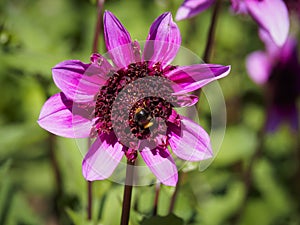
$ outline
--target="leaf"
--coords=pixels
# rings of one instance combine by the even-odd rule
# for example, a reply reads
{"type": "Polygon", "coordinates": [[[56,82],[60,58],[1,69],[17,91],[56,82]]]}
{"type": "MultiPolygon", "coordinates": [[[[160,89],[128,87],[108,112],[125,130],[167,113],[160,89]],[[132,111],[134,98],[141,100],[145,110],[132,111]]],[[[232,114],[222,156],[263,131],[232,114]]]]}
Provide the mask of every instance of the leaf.
{"type": "Polygon", "coordinates": [[[12,174],[10,170],[11,166],[11,160],[6,160],[6,162],[0,166],[0,224],[10,225],[19,224],[22,220],[22,224],[41,224],[41,220],[40,216],[34,214],[32,207],[29,207],[28,196],[24,195],[24,193],[19,190],[19,186],[15,183],[12,177],[13,173],[12,174]]]}
{"type": "Polygon", "coordinates": [[[225,224],[224,221],[232,216],[237,210],[240,206],[243,200],[244,194],[244,185],[240,182],[229,182],[224,195],[218,195],[212,196],[206,201],[202,201],[198,212],[201,216],[201,220],[203,221],[203,224],[208,224],[212,225],[225,224]]]}
{"type": "Polygon", "coordinates": [[[7,160],[1,165],[0,166],[0,185],[4,180],[5,182],[5,175],[6,177],[9,169],[10,169],[12,162],[12,161],[13,160],[9,159],[7,160]]]}
{"type": "Polygon", "coordinates": [[[166,224],[179,225],[183,225],[184,223],[184,221],[180,218],[174,215],[174,214],[170,214],[166,216],[155,216],[151,217],[148,219],[144,219],[141,223],[141,225],[159,225],[166,224]]]}
{"type": "Polygon", "coordinates": [[[247,158],[251,155],[256,147],[257,143],[257,138],[252,130],[250,130],[246,127],[242,125],[238,125],[240,126],[231,127],[227,129],[225,137],[220,150],[215,160],[214,165],[222,166],[226,166],[231,165],[236,162],[247,158]]]}
{"type": "Polygon", "coordinates": [[[8,176],[7,175],[9,171],[11,164],[11,160],[7,160],[6,162],[1,165],[0,170],[0,224],[3,224],[7,219],[7,215],[11,207],[10,208],[11,204],[10,198],[14,195],[13,194],[11,178],[8,176]]]}
{"type": "Polygon", "coordinates": [[[67,208],[66,211],[68,215],[71,219],[73,221],[74,225],[81,225],[83,224],[88,225],[92,225],[94,224],[93,221],[88,221],[85,217],[85,213],[82,213],[76,212],[69,208],[67,208]]]}
{"type": "Polygon", "coordinates": [[[29,124],[23,123],[25,124],[14,124],[0,127],[0,135],[1,157],[9,157],[15,155],[19,157],[21,156],[24,157],[34,153],[34,151],[29,151],[31,152],[26,151],[26,147],[30,146],[34,146],[34,145],[42,140],[46,137],[46,132],[43,132],[41,128],[39,127],[37,123],[29,124]]]}

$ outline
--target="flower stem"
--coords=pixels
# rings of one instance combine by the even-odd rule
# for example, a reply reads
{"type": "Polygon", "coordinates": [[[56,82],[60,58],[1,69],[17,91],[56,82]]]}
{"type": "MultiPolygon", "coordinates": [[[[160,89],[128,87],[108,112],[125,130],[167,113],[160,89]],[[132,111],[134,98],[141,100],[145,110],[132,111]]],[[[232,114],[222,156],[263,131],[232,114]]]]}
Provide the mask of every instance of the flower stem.
{"type": "Polygon", "coordinates": [[[121,221],[120,225],[128,225],[130,213],[131,203],[132,190],[133,180],[134,162],[132,162],[128,160],[127,162],[126,175],[124,191],[123,200],[122,210],[121,221]]]}
{"type": "MultiPolygon", "coordinates": [[[[98,0],[97,3],[97,20],[95,28],[93,43],[92,49],[92,53],[97,53],[99,48],[99,37],[102,33],[103,35],[103,24],[102,20],[103,16],[103,12],[104,4],[105,0],[98,0]]],[[[88,181],[87,186],[88,192],[88,196],[87,215],[87,219],[90,220],[92,219],[92,198],[93,200],[92,193],[92,182],[90,181],[88,181]]],[[[88,144],[88,150],[91,144],[89,139],[88,144]]]]}
{"type": "Polygon", "coordinates": [[[217,0],[215,4],[214,8],[210,25],[208,34],[207,39],[205,50],[203,55],[203,59],[205,63],[208,63],[210,60],[213,44],[214,44],[215,32],[218,16],[221,6],[221,1],[223,0],[217,0]]]}
{"type": "MultiPolygon", "coordinates": [[[[207,38],[205,49],[203,54],[202,58],[205,63],[209,63],[210,61],[211,55],[215,37],[215,31],[217,23],[218,16],[221,6],[221,1],[223,0],[217,0],[214,7],[213,11],[210,25],[207,38]]],[[[201,92],[201,90],[203,89],[199,89],[193,92],[195,93],[192,93],[200,98],[201,92]]],[[[200,107],[198,107],[200,103],[199,104],[199,100],[196,105],[197,110],[200,107]]]]}
{"type": "Polygon", "coordinates": [[[56,190],[54,198],[54,210],[58,221],[60,221],[62,218],[62,206],[58,204],[61,200],[63,196],[63,182],[61,172],[59,166],[59,165],[55,151],[55,148],[56,136],[52,134],[49,134],[49,139],[48,139],[50,155],[51,164],[52,166],[55,180],[56,190]]]}
{"type": "Polygon", "coordinates": [[[92,219],[92,182],[90,181],[87,182],[88,188],[88,198],[87,213],[87,219],[90,220],[92,219]]]}
{"type": "Polygon", "coordinates": [[[95,28],[93,43],[93,47],[92,49],[93,53],[97,53],[99,48],[99,37],[103,32],[103,22],[102,20],[103,16],[103,12],[104,4],[105,0],[98,0],[97,5],[97,20],[95,28]]]}
{"type": "Polygon", "coordinates": [[[159,183],[158,181],[155,187],[155,194],[154,205],[153,212],[153,216],[157,215],[158,202],[160,190],[161,185],[160,181],[159,183]]]}
{"type": "Polygon", "coordinates": [[[175,188],[175,190],[172,196],[169,208],[169,214],[173,212],[175,205],[177,197],[179,191],[180,185],[185,175],[186,174],[180,171],[178,173],[178,182],[175,188]]]}

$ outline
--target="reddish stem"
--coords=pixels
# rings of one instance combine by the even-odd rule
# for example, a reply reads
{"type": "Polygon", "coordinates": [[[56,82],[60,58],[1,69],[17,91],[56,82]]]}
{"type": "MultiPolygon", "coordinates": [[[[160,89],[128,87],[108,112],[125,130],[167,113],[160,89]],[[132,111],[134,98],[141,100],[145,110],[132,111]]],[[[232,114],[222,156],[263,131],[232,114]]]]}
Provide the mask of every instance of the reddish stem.
{"type": "Polygon", "coordinates": [[[131,202],[132,190],[133,178],[134,162],[132,162],[128,160],[127,162],[126,175],[125,185],[124,189],[123,202],[122,208],[121,223],[119,224],[124,225],[128,225],[130,214],[131,202]]]}
{"type": "Polygon", "coordinates": [[[175,188],[175,190],[172,196],[169,208],[169,214],[173,212],[175,205],[177,197],[179,191],[180,185],[181,184],[183,179],[184,179],[185,173],[181,172],[179,172],[178,175],[178,182],[175,188]]]}
{"type": "Polygon", "coordinates": [[[208,63],[210,60],[212,49],[214,42],[215,35],[215,31],[217,23],[218,15],[221,7],[221,0],[217,0],[215,4],[212,16],[211,23],[209,29],[206,45],[205,50],[203,56],[203,61],[206,63],[208,63]]]}
{"type": "Polygon", "coordinates": [[[88,188],[88,198],[87,213],[87,219],[90,220],[92,219],[92,182],[90,181],[87,182],[88,188]]]}
{"type": "Polygon", "coordinates": [[[154,216],[157,215],[158,202],[160,190],[161,185],[160,182],[158,182],[155,187],[155,196],[154,203],[153,214],[154,216]]]}
{"type": "Polygon", "coordinates": [[[97,20],[94,35],[93,43],[93,47],[92,49],[93,53],[97,53],[99,48],[99,37],[103,32],[103,20],[102,22],[103,15],[103,11],[105,0],[98,0],[97,7],[97,20]]]}

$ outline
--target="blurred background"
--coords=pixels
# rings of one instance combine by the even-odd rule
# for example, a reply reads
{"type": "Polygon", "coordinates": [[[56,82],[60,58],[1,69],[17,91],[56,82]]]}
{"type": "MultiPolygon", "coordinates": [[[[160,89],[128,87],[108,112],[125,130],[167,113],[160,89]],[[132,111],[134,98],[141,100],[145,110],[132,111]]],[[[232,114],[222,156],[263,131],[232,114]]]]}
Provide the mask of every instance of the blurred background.
{"type": "MultiPolygon", "coordinates": [[[[93,224],[114,225],[119,223],[122,204],[123,186],[106,180],[93,182],[93,212],[91,221],[87,221],[87,183],[82,176],[81,167],[82,156],[74,140],[54,136],[39,127],[37,121],[41,107],[48,97],[59,91],[52,81],[51,68],[63,60],[76,59],[88,63],[91,52],[97,11],[95,0],[22,0],[0,0],[0,159],[0,225],[46,225],[93,224]]],[[[177,218],[169,224],[208,225],[229,225],[233,224],[252,225],[300,225],[300,197],[299,134],[292,131],[288,125],[284,124],[274,133],[262,132],[266,116],[264,90],[250,79],[245,68],[245,60],[248,53],[265,48],[257,34],[257,25],[248,16],[234,15],[230,10],[230,1],[223,1],[216,30],[215,42],[211,58],[211,63],[233,66],[230,75],[219,82],[223,92],[227,108],[227,130],[222,146],[214,162],[204,172],[199,172],[197,168],[181,174],[180,184],[173,212],[177,218]]],[[[104,8],[113,12],[130,32],[133,39],[145,40],[152,22],[163,12],[171,11],[174,17],[182,0],[106,0],[104,8]]],[[[204,50],[213,7],[194,18],[178,22],[183,41],[182,45],[201,57],[204,50]]],[[[164,224],[159,222],[151,222],[156,185],[134,188],[130,224],[164,224]]],[[[169,204],[176,188],[161,186],[158,206],[158,216],[165,216],[169,214],[169,204]]],[[[205,96],[201,96],[203,104],[199,107],[200,121],[205,128],[209,128],[210,116],[209,107],[205,100],[205,96]]],[[[298,17],[291,17],[292,30],[298,31],[298,17]]],[[[105,53],[104,42],[100,38],[99,53],[105,53]]]]}

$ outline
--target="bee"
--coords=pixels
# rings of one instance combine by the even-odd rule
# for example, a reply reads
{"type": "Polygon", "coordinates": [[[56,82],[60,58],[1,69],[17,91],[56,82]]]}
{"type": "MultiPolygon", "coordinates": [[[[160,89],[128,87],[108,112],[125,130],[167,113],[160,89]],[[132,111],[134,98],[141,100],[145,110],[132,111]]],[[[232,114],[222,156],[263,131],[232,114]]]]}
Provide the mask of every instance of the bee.
{"type": "Polygon", "coordinates": [[[149,111],[144,108],[140,107],[135,110],[135,112],[134,119],[137,124],[141,127],[145,129],[151,127],[153,125],[152,118],[149,111]]]}

